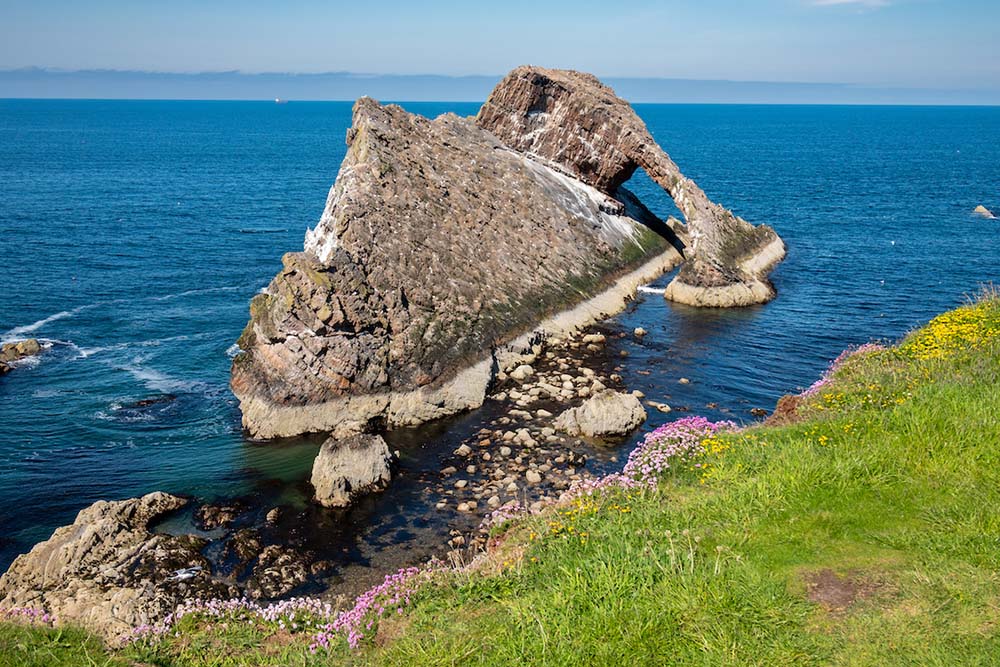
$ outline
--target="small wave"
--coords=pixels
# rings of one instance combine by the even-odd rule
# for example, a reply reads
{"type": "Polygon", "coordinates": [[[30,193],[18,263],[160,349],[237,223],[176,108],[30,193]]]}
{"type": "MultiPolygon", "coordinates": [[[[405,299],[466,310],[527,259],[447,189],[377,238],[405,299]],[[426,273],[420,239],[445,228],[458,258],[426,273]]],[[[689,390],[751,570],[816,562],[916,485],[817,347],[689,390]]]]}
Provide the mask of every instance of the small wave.
{"type": "Polygon", "coordinates": [[[33,392],[32,397],[41,399],[58,397],[64,393],[58,390],[50,389],[41,389],[33,392]]]}
{"type": "Polygon", "coordinates": [[[52,322],[69,317],[73,316],[84,310],[94,306],[82,306],[69,310],[58,312],[30,324],[12,328],[0,337],[0,341],[5,342],[16,339],[39,329],[52,322]]]}
{"type": "Polygon", "coordinates": [[[206,397],[214,397],[222,393],[222,389],[200,380],[186,380],[173,377],[155,369],[144,366],[146,358],[142,356],[136,356],[129,365],[114,366],[128,373],[145,385],[149,390],[164,394],[200,394],[206,397]]]}
{"type": "Polygon", "coordinates": [[[248,228],[242,228],[237,231],[243,234],[271,234],[286,233],[290,230],[287,229],[275,228],[264,228],[260,229],[248,228]]]}
{"type": "Polygon", "coordinates": [[[639,292],[655,294],[664,294],[666,288],[662,288],[652,287],[647,285],[643,285],[636,288],[639,292]]]}
{"type": "Polygon", "coordinates": [[[77,347],[79,357],[77,358],[85,359],[96,354],[108,351],[125,348],[125,344],[117,344],[119,345],[92,347],[77,347]]]}
{"type": "Polygon", "coordinates": [[[154,369],[136,365],[132,365],[121,368],[129,373],[151,390],[166,393],[193,393],[204,387],[203,382],[183,380],[172,377],[154,369]]]}
{"type": "Polygon", "coordinates": [[[152,301],[166,301],[193,295],[220,292],[226,292],[242,290],[248,288],[246,286],[239,285],[235,286],[226,286],[188,290],[177,293],[159,296],[151,297],[147,298],[152,301]]]}
{"type": "Polygon", "coordinates": [[[13,368],[36,368],[41,362],[41,356],[29,356],[14,361],[8,362],[8,365],[13,368]]]}
{"type": "Polygon", "coordinates": [[[226,353],[227,357],[231,359],[235,358],[236,356],[240,354],[241,350],[238,344],[234,343],[227,348],[226,353]]]}
{"type": "Polygon", "coordinates": [[[156,420],[156,415],[148,412],[136,411],[132,411],[120,412],[121,406],[116,407],[112,407],[113,412],[109,414],[107,411],[97,411],[94,415],[95,418],[102,421],[131,424],[138,423],[148,423],[156,420]]]}

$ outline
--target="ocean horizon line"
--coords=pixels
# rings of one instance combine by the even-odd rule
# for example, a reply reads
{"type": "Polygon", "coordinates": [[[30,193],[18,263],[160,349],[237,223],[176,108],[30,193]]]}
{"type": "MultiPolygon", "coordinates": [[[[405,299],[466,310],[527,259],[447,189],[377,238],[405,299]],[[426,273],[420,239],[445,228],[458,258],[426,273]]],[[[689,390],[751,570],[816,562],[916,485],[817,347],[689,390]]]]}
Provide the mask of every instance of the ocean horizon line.
{"type": "MultiPolygon", "coordinates": [[[[317,73],[219,71],[187,72],[105,69],[70,70],[27,67],[0,70],[0,99],[98,99],[251,101],[281,99],[300,101],[352,101],[360,97],[417,102],[472,102],[485,100],[501,75],[371,74],[341,71],[317,73]]],[[[1000,106],[1000,88],[988,87],[943,88],[828,82],[745,81],[726,79],[698,79],[618,76],[604,79],[618,94],[636,104],[715,104],[897,106],[1000,106]]]]}
{"type": "MultiPolygon", "coordinates": [[[[918,108],[957,109],[980,108],[985,109],[1000,108],[1000,103],[919,103],[897,102],[870,103],[866,102],[744,102],[739,101],[717,102],[670,101],[666,102],[631,102],[633,106],[645,106],[768,107],[810,107],[901,108],[918,108]]],[[[327,99],[267,98],[179,98],[157,97],[9,97],[0,95],[0,102],[141,102],[212,103],[301,104],[353,104],[362,97],[374,97],[370,95],[363,95],[356,98],[327,99]]],[[[381,104],[483,104],[486,99],[376,99],[381,104]]]]}

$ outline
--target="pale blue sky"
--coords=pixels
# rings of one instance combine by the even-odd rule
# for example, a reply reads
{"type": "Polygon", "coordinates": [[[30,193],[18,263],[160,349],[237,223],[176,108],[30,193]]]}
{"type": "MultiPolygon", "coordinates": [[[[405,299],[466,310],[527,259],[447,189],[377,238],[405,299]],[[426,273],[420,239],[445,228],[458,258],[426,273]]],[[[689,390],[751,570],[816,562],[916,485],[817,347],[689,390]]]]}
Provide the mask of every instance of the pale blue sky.
{"type": "Polygon", "coordinates": [[[245,0],[148,2],[115,0],[0,2],[0,70],[33,66],[78,69],[104,68],[187,72],[235,70],[254,72],[316,72],[345,71],[379,73],[500,74],[522,63],[581,69],[605,76],[851,83],[934,88],[1000,88],[1000,0],[685,0],[618,2],[603,0],[460,2],[268,2],[245,0]]]}

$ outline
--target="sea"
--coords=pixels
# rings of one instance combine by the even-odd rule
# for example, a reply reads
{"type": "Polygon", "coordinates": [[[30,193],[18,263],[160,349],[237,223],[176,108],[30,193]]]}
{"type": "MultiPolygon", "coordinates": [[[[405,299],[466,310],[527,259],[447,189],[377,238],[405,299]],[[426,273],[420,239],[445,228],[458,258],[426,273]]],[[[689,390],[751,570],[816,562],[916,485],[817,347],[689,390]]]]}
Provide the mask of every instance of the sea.
{"type": "MultiPolygon", "coordinates": [[[[227,385],[234,343],[248,320],[248,301],[279,271],[281,254],[302,249],[304,231],[318,220],[345,153],[351,103],[0,100],[0,340],[38,337],[48,349],[0,379],[0,570],[92,502],[162,490],[203,500],[257,494],[271,504],[308,507],[308,476],[319,438],[256,442],[243,436],[238,406],[227,385]]],[[[972,215],[977,204],[1000,211],[1000,108],[921,107],[636,105],[655,138],[709,195],[750,222],[772,225],[787,242],[788,256],[772,275],[779,297],[765,306],[734,310],[702,310],[669,304],[662,298],[663,279],[643,288],[627,310],[601,326],[610,333],[647,329],[647,337],[612,338],[612,352],[628,351],[619,364],[627,385],[678,408],[666,415],[653,410],[645,427],[618,448],[623,456],[648,429],[688,413],[751,423],[753,408],[772,409],[779,396],[808,386],[843,348],[873,340],[894,341],[1000,278],[1000,222],[972,215]]],[[[421,483],[458,440],[480,427],[486,415],[479,411],[389,436],[403,452],[402,473],[388,491],[356,511],[332,517],[314,510],[313,541],[336,543],[344,566],[377,567],[381,552],[397,549],[396,561],[416,560],[450,528],[422,504],[421,483]]],[[[661,216],[677,213],[670,199],[640,172],[627,185],[661,216]]],[[[432,117],[445,112],[475,115],[478,103],[400,103],[412,112],[432,117]]]]}

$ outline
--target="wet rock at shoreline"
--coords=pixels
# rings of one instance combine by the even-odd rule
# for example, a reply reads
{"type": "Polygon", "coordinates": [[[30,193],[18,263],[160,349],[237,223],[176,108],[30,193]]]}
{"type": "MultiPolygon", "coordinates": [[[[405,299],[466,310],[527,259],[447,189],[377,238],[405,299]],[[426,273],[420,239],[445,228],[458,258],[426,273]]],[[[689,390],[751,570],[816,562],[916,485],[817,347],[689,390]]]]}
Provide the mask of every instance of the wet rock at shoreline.
{"type": "Polygon", "coordinates": [[[644,422],[646,418],[646,413],[638,398],[633,395],[605,389],[593,395],[580,406],[563,412],[554,422],[554,427],[568,434],[599,438],[604,437],[626,435],[644,422]]]}
{"type": "Polygon", "coordinates": [[[0,348],[0,375],[3,375],[13,370],[13,363],[32,356],[38,355],[43,349],[37,339],[25,339],[25,340],[3,344],[0,348]]]}
{"type": "Polygon", "coordinates": [[[229,500],[216,503],[203,504],[194,511],[193,518],[196,525],[203,530],[211,530],[228,526],[242,513],[247,509],[246,503],[239,500],[229,500]]]}
{"type": "Polygon", "coordinates": [[[324,442],[316,458],[312,469],[311,482],[315,490],[315,500],[326,507],[346,507],[360,495],[384,488],[390,480],[392,455],[386,442],[381,436],[364,434],[341,438],[331,437],[324,442]]]}
{"type": "Polygon", "coordinates": [[[209,563],[200,552],[206,541],[189,535],[179,536],[152,533],[148,527],[153,521],[186,505],[187,500],[161,492],[156,492],[137,498],[112,502],[100,501],[81,511],[72,525],[58,528],[49,539],[36,545],[29,553],[19,556],[0,579],[0,608],[27,606],[46,609],[62,622],[78,625],[109,638],[114,638],[138,625],[154,622],[173,610],[177,600],[186,597],[227,597],[236,593],[236,588],[210,577],[209,563]]]}

